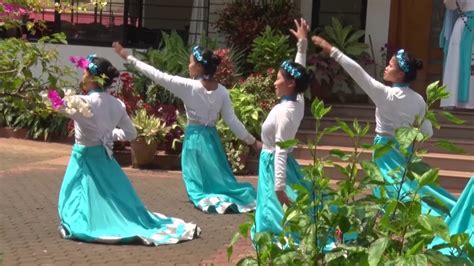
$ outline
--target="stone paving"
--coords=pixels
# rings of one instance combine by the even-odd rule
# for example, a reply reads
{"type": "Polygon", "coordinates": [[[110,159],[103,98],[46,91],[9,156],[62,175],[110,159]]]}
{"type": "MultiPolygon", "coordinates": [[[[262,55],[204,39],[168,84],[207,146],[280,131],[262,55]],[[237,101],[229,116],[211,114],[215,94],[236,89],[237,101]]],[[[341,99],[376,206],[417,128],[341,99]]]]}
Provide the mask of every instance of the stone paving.
{"type": "MultiPolygon", "coordinates": [[[[254,253],[249,240],[240,240],[234,248],[234,256],[228,262],[226,251],[227,245],[238,228],[247,218],[242,214],[214,215],[205,214],[195,209],[187,199],[180,172],[176,171],[124,169],[138,193],[148,209],[198,224],[202,230],[201,238],[169,246],[149,247],[138,245],[110,245],[85,243],[61,239],[57,231],[58,222],[57,201],[60,185],[68,162],[71,148],[71,144],[48,143],[36,141],[0,138],[0,265],[235,265],[239,259],[254,253]]],[[[238,179],[256,184],[257,178],[253,176],[238,177],[238,179]]],[[[451,192],[458,195],[462,187],[451,192]]]]}
{"type": "MultiPolygon", "coordinates": [[[[235,249],[231,262],[227,261],[226,248],[232,237],[238,229],[238,225],[246,220],[246,216],[241,214],[223,215],[211,215],[203,213],[194,208],[187,198],[181,178],[181,173],[176,171],[147,171],[125,168],[126,172],[138,193],[150,210],[197,223],[203,231],[200,238],[190,241],[168,246],[150,247],[138,245],[110,245],[85,243],[61,239],[58,233],[57,199],[60,186],[70,153],[70,145],[13,139],[0,139],[0,252],[4,265],[214,265],[235,265],[238,259],[253,252],[249,241],[242,240],[235,249]]],[[[256,177],[239,177],[240,180],[256,183],[256,177]]]]}

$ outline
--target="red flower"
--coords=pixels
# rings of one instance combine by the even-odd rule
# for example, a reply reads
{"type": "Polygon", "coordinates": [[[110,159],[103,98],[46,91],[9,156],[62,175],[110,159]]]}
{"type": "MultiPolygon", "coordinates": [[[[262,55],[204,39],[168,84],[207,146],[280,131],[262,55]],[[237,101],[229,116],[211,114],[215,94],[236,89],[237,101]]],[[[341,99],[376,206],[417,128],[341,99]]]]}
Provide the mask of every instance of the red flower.
{"type": "Polygon", "coordinates": [[[343,241],[343,233],[338,227],[335,232],[335,236],[337,243],[342,243],[343,241]]]}

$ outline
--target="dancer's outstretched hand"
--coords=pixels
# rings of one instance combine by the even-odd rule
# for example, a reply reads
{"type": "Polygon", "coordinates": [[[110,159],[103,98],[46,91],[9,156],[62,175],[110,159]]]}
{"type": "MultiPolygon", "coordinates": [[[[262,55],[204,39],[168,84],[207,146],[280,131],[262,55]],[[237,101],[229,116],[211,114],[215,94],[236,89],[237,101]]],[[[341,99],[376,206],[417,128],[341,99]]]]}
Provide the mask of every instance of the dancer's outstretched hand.
{"type": "Polygon", "coordinates": [[[122,58],[126,60],[129,54],[127,50],[118,42],[113,42],[112,46],[117,54],[122,57],[122,58]]]}
{"type": "Polygon", "coordinates": [[[324,39],[319,36],[315,35],[311,38],[314,45],[321,47],[324,52],[328,54],[330,54],[331,50],[333,46],[324,39]]]}
{"type": "Polygon", "coordinates": [[[260,141],[256,140],[254,143],[253,145],[252,143],[252,147],[257,154],[261,151],[263,145],[262,144],[260,141]]]}
{"type": "Polygon", "coordinates": [[[292,29],[290,29],[290,32],[299,40],[307,38],[307,35],[309,31],[309,26],[305,19],[301,18],[300,19],[299,23],[297,19],[294,20],[296,28],[296,31],[292,29]]]}
{"type": "Polygon", "coordinates": [[[285,205],[289,207],[290,205],[291,207],[291,202],[287,196],[285,191],[276,191],[277,197],[279,201],[282,205],[282,206],[285,205]]]}

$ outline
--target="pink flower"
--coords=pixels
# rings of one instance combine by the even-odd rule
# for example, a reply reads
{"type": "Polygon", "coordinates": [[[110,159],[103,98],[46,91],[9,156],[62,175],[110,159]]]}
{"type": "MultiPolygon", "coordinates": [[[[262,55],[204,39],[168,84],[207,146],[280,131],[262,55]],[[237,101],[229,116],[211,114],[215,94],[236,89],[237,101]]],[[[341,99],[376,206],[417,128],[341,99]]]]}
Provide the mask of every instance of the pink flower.
{"type": "Polygon", "coordinates": [[[74,64],[76,64],[77,60],[78,62],[79,57],[77,56],[70,56],[69,59],[69,61],[73,63],[74,64]]]}
{"type": "Polygon", "coordinates": [[[65,104],[62,98],[60,97],[58,92],[54,90],[49,90],[47,95],[48,97],[51,102],[53,109],[57,110],[58,109],[65,104]]]}
{"type": "Polygon", "coordinates": [[[18,11],[20,15],[23,15],[28,13],[26,9],[23,8],[19,8],[18,11]]]}
{"type": "Polygon", "coordinates": [[[15,6],[12,4],[3,3],[2,5],[4,6],[4,11],[7,13],[13,13],[15,10],[15,6]]]}
{"type": "Polygon", "coordinates": [[[77,66],[83,69],[86,69],[88,67],[89,63],[89,61],[88,60],[84,58],[80,58],[78,62],[77,61],[77,66]]]}
{"type": "Polygon", "coordinates": [[[70,56],[69,59],[69,61],[73,63],[77,67],[83,69],[87,69],[88,66],[90,62],[85,58],[84,57],[76,56],[70,56]]]}

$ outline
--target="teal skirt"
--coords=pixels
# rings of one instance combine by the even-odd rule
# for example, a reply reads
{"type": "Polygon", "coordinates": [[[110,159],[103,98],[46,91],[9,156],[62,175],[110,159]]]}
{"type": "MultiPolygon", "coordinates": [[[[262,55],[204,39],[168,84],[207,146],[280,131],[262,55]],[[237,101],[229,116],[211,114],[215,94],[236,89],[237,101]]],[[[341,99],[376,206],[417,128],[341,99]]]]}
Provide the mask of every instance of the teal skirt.
{"type": "Polygon", "coordinates": [[[115,243],[121,243],[140,242],[146,245],[155,245],[174,244],[180,241],[190,240],[199,235],[200,230],[195,224],[187,223],[180,219],[165,216],[161,214],[149,212],[136,193],[129,180],[114,158],[109,158],[103,146],[96,146],[88,147],[76,144],[73,147],[71,156],[59,194],[58,209],[60,220],[59,232],[64,237],[88,242],[115,243]]]}
{"type": "MultiPolygon", "coordinates": [[[[274,163],[275,157],[273,152],[266,151],[262,151],[260,155],[259,166],[258,188],[257,195],[257,205],[254,224],[251,230],[251,237],[255,242],[257,233],[272,233],[276,236],[280,234],[283,230],[282,224],[284,215],[284,210],[275,193],[275,186],[274,163]]],[[[311,184],[305,180],[301,171],[301,167],[291,154],[288,154],[287,161],[285,193],[291,201],[296,201],[298,194],[291,186],[300,185],[311,191],[311,184]]],[[[324,246],[324,251],[329,251],[335,248],[335,239],[331,238],[324,246]]],[[[295,243],[299,243],[300,233],[293,232],[291,235],[295,243]]],[[[352,236],[348,234],[344,234],[344,239],[351,240],[352,236]]]]}
{"type": "Polygon", "coordinates": [[[190,125],[186,126],[181,162],[183,178],[187,193],[190,200],[196,208],[208,213],[241,213],[253,211],[256,205],[256,191],[250,183],[239,183],[236,179],[234,175],[227,159],[226,154],[215,127],[209,127],[201,125],[190,125]]]}
{"type": "MultiPolygon", "coordinates": [[[[252,229],[252,239],[256,233],[266,232],[278,235],[283,231],[282,224],[284,213],[281,203],[279,201],[275,192],[274,157],[274,153],[267,151],[262,151],[260,155],[259,164],[258,189],[257,194],[257,204],[254,227],[252,229]]],[[[287,159],[286,180],[286,186],[285,191],[288,197],[291,201],[295,201],[297,197],[296,192],[290,187],[297,184],[305,186],[304,177],[297,162],[291,154],[289,154],[287,159]]]]}
{"type": "MultiPolygon", "coordinates": [[[[474,176],[471,179],[463,191],[458,200],[447,191],[441,187],[433,185],[429,185],[422,188],[419,192],[420,197],[427,196],[432,196],[436,198],[451,210],[448,217],[442,212],[436,209],[432,209],[427,203],[422,201],[422,214],[430,213],[432,215],[444,217],[451,234],[462,233],[466,233],[470,235],[470,243],[474,246],[474,218],[472,210],[474,206],[474,176]]],[[[396,180],[400,181],[407,160],[398,149],[394,149],[373,160],[380,170],[386,183],[393,184],[384,187],[388,197],[396,198],[398,189],[400,188],[400,184],[394,184],[396,180]],[[399,169],[394,176],[389,175],[393,169],[399,169]]],[[[408,195],[416,189],[417,185],[416,181],[409,180],[401,186],[401,196],[408,195]]],[[[394,138],[377,135],[374,140],[374,144],[385,144],[394,138]]],[[[374,194],[380,197],[380,190],[375,189],[374,194]]],[[[442,240],[436,239],[433,243],[438,243],[442,240]]]]}

